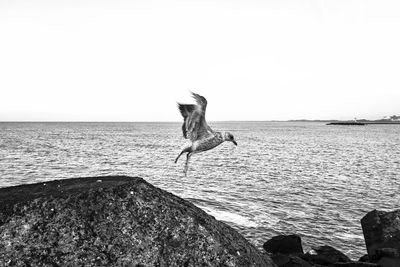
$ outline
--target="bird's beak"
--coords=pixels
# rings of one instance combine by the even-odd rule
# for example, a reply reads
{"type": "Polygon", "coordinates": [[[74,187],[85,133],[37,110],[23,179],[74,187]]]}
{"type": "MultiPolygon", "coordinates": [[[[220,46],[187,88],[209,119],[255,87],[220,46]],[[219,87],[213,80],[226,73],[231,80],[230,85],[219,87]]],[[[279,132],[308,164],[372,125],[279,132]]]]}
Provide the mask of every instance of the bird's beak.
{"type": "Polygon", "coordinates": [[[237,142],[234,140],[232,141],[235,146],[237,146],[237,142]]]}

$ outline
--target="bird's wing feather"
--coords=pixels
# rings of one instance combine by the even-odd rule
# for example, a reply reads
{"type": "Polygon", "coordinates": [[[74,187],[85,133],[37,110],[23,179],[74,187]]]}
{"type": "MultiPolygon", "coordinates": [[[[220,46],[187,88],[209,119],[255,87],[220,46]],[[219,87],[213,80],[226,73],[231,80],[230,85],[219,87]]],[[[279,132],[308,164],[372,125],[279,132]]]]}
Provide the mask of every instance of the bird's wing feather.
{"type": "Polygon", "coordinates": [[[184,120],[184,122],[182,126],[182,130],[184,138],[188,139],[187,131],[188,133],[187,121],[190,119],[188,119],[195,110],[196,109],[196,105],[194,105],[182,104],[178,103],[178,107],[182,116],[183,116],[184,120]]]}
{"type": "Polygon", "coordinates": [[[198,94],[191,92],[192,94],[192,96],[195,100],[200,109],[203,113],[205,116],[205,113],[207,105],[207,100],[202,96],[198,94]]]}
{"type": "Polygon", "coordinates": [[[183,122],[182,129],[183,135],[186,139],[190,139],[193,142],[200,139],[206,138],[214,134],[214,132],[206,122],[205,117],[205,111],[207,103],[205,98],[197,94],[192,93],[192,94],[196,101],[197,105],[178,104],[178,107],[184,119],[184,124],[183,122]]]}

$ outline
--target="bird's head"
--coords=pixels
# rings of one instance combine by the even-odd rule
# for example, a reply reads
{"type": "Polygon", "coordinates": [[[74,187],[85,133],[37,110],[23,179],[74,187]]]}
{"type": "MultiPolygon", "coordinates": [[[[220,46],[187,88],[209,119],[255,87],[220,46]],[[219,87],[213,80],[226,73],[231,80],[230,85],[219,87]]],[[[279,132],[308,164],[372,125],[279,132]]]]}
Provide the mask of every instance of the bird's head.
{"type": "Polygon", "coordinates": [[[233,143],[233,144],[237,146],[237,142],[235,141],[234,137],[231,133],[227,132],[225,132],[224,135],[224,141],[229,141],[233,143]]]}

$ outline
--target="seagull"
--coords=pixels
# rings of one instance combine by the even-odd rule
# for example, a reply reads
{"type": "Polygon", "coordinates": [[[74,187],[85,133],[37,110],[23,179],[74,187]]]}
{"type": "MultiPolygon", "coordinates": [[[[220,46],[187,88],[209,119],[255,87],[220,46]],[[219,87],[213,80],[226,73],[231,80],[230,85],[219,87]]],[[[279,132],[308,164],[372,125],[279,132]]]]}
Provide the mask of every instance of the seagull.
{"type": "Polygon", "coordinates": [[[202,96],[192,92],[192,97],[196,100],[196,105],[190,104],[182,104],[178,103],[178,108],[184,120],[182,127],[183,137],[186,139],[190,139],[191,144],[182,150],[175,160],[175,164],[183,153],[187,153],[187,156],[184,170],[185,176],[187,175],[189,160],[193,154],[209,150],[221,144],[225,141],[229,141],[237,146],[237,143],[231,133],[225,131],[224,133],[213,131],[206,122],[205,115],[207,104],[207,100],[202,96]]]}

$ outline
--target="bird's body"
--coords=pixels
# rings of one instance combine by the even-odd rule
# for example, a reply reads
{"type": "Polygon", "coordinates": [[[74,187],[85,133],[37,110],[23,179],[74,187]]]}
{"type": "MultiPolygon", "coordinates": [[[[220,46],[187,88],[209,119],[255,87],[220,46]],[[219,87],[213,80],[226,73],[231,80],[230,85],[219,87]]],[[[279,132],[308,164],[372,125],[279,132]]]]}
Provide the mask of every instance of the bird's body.
{"type": "Polygon", "coordinates": [[[225,141],[230,141],[237,145],[236,141],[234,139],[233,135],[227,132],[223,134],[220,132],[216,132],[211,129],[206,122],[205,118],[205,114],[207,103],[206,99],[198,94],[192,93],[192,95],[196,101],[198,105],[182,104],[178,104],[178,107],[184,119],[184,122],[182,126],[182,130],[184,138],[191,140],[192,144],[189,146],[185,147],[175,160],[175,164],[177,162],[180,156],[184,153],[188,153],[184,171],[186,175],[188,168],[189,159],[192,154],[201,152],[209,150],[221,144],[225,141]]]}
{"type": "Polygon", "coordinates": [[[196,141],[192,143],[192,149],[196,152],[201,152],[209,150],[216,147],[224,142],[222,135],[220,132],[216,132],[213,134],[214,135],[207,138],[199,140],[196,140],[196,141]]]}

